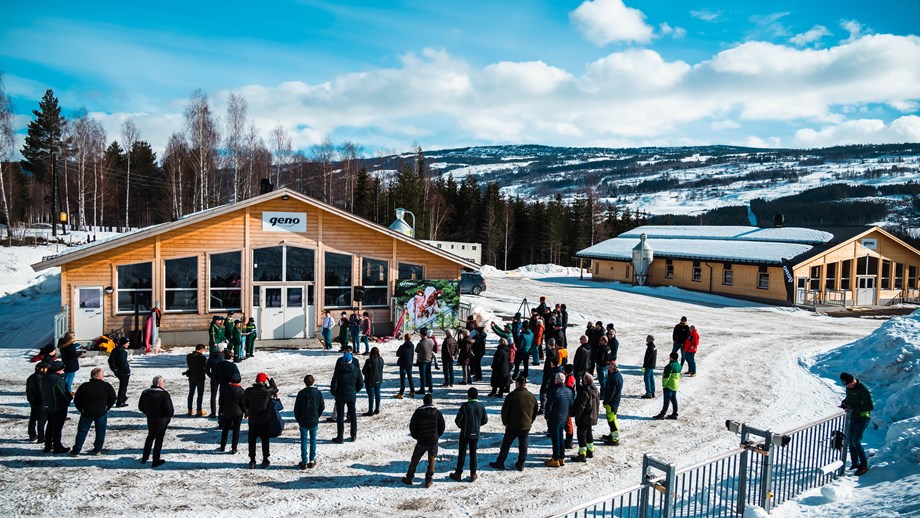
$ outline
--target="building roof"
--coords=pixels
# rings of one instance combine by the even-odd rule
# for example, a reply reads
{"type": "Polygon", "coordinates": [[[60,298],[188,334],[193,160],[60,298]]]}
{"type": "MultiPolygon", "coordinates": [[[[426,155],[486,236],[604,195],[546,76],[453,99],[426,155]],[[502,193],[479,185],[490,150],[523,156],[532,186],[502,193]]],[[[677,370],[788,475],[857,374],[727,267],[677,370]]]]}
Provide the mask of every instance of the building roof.
{"type": "Polygon", "coordinates": [[[760,264],[782,264],[783,258],[795,265],[874,229],[876,227],[848,227],[815,229],[792,227],[766,228],[738,226],[642,226],[582,250],[575,255],[580,258],[625,261],[632,260],[632,250],[638,242],[641,234],[646,234],[648,243],[653,249],[656,257],[666,258],[760,264]]]}
{"type": "Polygon", "coordinates": [[[465,268],[478,269],[479,265],[465,259],[386,227],[310,197],[288,188],[280,189],[244,200],[211,208],[183,216],[177,220],[147,227],[101,240],[70,248],[57,255],[32,265],[35,271],[58,266],[105,251],[184,227],[213,217],[256,205],[269,200],[286,196],[296,199],[319,209],[353,221],[373,231],[379,232],[453,262],[465,268]]]}

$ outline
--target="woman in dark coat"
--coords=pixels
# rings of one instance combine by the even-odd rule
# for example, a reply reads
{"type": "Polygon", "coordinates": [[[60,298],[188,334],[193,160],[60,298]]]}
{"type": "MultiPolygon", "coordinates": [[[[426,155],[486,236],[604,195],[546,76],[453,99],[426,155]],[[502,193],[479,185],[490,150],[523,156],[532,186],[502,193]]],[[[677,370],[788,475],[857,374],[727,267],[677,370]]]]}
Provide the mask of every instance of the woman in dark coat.
{"type": "Polygon", "coordinates": [[[491,384],[492,390],[487,397],[503,397],[505,390],[509,383],[510,373],[510,351],[508,343],[505,338],[501,338],[497,349],[493,357],[491,368],[492,368],[491,384]]]}
{"type": "Polygon", "coordinates": [[[482,381],[482,360],[486,353],[486,334],[485,327],[481,326],[476,329],[472,350],[473,352],[471,367],[472,374],[475,381],[482,381]]]}
{"type": "Polygon", "coordinates": [[[472,359],[472,350],[473,340],[469,335],[469,331],[462,329],[460,335],[458,357],[458,364],[460,365],[462,372],[462,377],[461,384],[471,384],[470,371],[470,366],[472,359]]]}
{"type": "Polygon", "coordinates": [[[362,415],[369,416],[379,414],[380,402],[380,390],[382,381],[384,364],[377,347],[373,347],[370,352],[370,357],[366,360],[362,370],[365,380],[365,386],[368,397],[368,411],[362,415]]]}
{"type": "Polygon", "coordinates": [[[249,421],[248,441],[249,445],[249,469],[255,468],[256,441],[261,439],[263,459],[261,467],[265,468],[269,466],[270,448],[270,439],[268,425],[271,416],[273,405],[271,400],[278,393],[278,389],[273,379],[268,377],[265,373],[259,373],[256,378],[256,383],[244,391],[242,403],[249,421]]]}

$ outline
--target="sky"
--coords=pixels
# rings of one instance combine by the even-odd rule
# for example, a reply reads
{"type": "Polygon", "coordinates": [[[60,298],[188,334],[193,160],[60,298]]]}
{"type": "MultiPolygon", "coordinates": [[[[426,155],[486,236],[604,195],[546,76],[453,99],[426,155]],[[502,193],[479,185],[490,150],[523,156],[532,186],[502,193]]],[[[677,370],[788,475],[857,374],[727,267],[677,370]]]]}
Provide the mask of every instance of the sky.
{"type": "Polygon", "coordinates": [[[275,1],[254,6],[251,2],[83,2],[2,0],[4,20],[0,33],[0,70],[14,105],[20,141],[45,89],[52,89],[68,115],[83,108],[104,124],[109,140],[118,139],[123,121],[133,119],[143,139],[161,151],[172,133],[184,130],[183,112],[194,89],[205,92],[216,114],[225,120],[227,97],[234,92],[247,99],[249,119],[267,142],[271,130],[281,124],[290,134],[295,148],[307,151],[326,137],[335,143],[356,142],[366,155],[494,144],[531,144],[616,147],[724,144],[763,147],[811,148],[843,144],[920,142],[920,2],[909,0],[833,0],[746,2],[727,0],[640,0],[528,1],[517,0],[275,1]]]}

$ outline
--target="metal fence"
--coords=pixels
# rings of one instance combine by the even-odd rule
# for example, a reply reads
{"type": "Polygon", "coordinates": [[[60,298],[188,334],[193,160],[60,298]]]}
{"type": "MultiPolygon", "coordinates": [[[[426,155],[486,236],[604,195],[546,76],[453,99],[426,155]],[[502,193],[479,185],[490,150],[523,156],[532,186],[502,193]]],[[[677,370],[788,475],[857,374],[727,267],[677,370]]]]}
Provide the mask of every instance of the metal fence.
{"type": "MultiPolygon", "coordinates": [[[[57,346],[59,339],[65,335],[69,328],[69,310],[68,305],[63,305],[60,312],[54,315],[54,345],[57,346]]],[[[39,344],[39,348],[45,344],[39,344]]]]}
{"type": "Polygon", "coordinates": [[[681,469],[644,454],[641,484],[598,499],[555,516],[561,518],[591,517],[596,518],[666,518],[691,516],[734,517],[743,515],[746,507],[755,505],[767,511],[807,490],[827,484],[843,474],[846,460],[846,437],[849,415],[840,412],[784,433],[776,433],[731,421],[726,422],[727,429],[741,436],[740,447],[716,457],[681,469]]]}

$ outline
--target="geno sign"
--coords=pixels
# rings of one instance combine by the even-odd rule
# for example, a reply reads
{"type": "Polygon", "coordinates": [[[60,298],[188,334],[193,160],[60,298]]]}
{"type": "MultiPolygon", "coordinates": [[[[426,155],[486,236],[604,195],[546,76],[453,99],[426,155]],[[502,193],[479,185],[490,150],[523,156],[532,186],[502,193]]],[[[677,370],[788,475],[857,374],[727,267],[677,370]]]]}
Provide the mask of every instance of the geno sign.
{"type": "Polygon", "coordinates": [[[283,232],[306,233],[306,213],[274,212],[266,212],[262,212],[262,230],[269,232],[283,232]]]}

